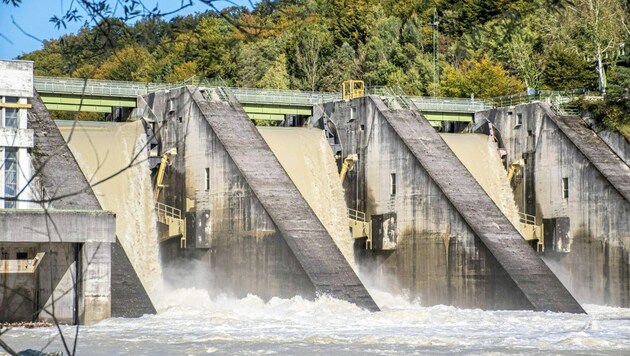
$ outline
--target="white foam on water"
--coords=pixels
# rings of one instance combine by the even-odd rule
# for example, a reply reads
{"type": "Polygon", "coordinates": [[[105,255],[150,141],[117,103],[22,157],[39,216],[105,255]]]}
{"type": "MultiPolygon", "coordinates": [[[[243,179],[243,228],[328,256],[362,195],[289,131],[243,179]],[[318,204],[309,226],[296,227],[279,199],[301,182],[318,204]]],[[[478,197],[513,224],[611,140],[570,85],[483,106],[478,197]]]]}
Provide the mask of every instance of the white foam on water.
{"type": "MultiPolygon", "coordinates": [[[[297,297],[289,299],[273,298],[267,302],[253,295],[238,299],[222,296],[210,298],[205,290],[198,289],[179,289],[166,292],[164,297],[171,302],[159,310],[157,315],[148,315],[138,319],[110,319],[95,325],[81,327],[78,342],[78,354],[107,354],[116,353],[148,355],[157,354],[203,354],[209,351],[220,353],[237,354],[267,353],[276,354],[336,354],[449,353],[486,354],[520,353],[565,354],[617,354],[630,352],[630,309],[585,305],[589,315],[519,311],[489,311],[460,309],[448,306],[426,307],[400,296],[389,296],[390,304],[382,307],[382,312],[371,313],[350,303],[324,296],[313,301],[297,297]]],[[[3,335],[3,340],[18,349],[44,347],[46,341],[53,340],[47,351],[60,350],[55,328],[31,329],[16,328],[3,335]]],[[[68,337],[75,330],[71,327],[62,327],[68,337]]]]}

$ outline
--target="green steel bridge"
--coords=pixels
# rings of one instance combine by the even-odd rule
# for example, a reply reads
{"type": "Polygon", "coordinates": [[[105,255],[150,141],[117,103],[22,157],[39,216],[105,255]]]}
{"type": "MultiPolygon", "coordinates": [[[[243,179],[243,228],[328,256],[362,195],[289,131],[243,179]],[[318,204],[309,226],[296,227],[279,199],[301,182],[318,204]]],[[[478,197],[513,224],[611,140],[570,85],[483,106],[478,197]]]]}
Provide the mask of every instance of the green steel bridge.
{"type": "MultiPolygon", "coordinates": [[[[34,81],[35,88],[49,110],[110,113],[113,107],[122,107],[135,108],[137,104],[137,97],[153,92],[184,85],[188,83],[172,84],[129,82],[85,79],[62,78],[35,76],[34,81]]],[[[342,100],[342,93],[236,88],[215,86],[226,96],[233,95],[252,119],[263,120],[284,120],[286,115],[299,115],[310,116],[313,112],[313,106],[322,103],[342,100]]],[[[489,102],[477,100],[451,98],[419,97],[397,95],[391,92],[376,91],[372,93],[383,96],[390,103],[397,103],[399,108],[417,108],[431,121],[460,121],[471,122],[475,112],[486,110],[493,107],[489,102]]]]}

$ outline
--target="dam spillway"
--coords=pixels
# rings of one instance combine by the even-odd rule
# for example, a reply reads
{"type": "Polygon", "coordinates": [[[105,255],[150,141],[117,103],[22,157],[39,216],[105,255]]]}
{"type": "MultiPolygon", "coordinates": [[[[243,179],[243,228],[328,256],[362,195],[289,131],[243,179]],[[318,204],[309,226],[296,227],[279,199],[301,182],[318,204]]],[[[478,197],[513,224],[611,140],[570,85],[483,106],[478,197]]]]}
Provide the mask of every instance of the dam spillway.
{"type": "Polygon", "coordinates": [[[176,267],[187,259],[193,259],[205,266],[207,278],[211,278],[236,295],[255,293],[263,297],[303,295],[309,297],[328,295],[352,302],[371,311],[378,308],[327,230],[322,224],[238,103],[214,100],[191,86],[149,95],[145,101],[152,104],[146,108],[161,118],[156,124],[164,150],[176,149],[177,155],[164,182],[169,187],[161,198],[164,203],[182,210],[187,218],[187,248],[183,252],[175,241],[162,244],[162,255],[176,267]]]}
{"type": "MultiPolygon", "coordinates": [[[[235,103],[210,100],[190,88],[182,88],[165,96],[148,97],[154,111],[168,110],[166,127],[155,126],[164,149],[175,148],[179,156],[169,169],[163,203],[183,209],[188,216],[187,249],[168,241],[163,244],[162,258],[175,265],[188,258],[207,264],[208,278],[222,283],[234,293],[255,292],[264,296],[327,293],[355,301],[365,301],[369,296],[353,271],[355,257],[347,234],[338,234],[332,231],[342,231],[345,205],[335,203],[335,194],[321,194],[336,189],[331,183],[338,178],[333,170],[313,169],[333,162],[314,164],[313,158],[329,152],[319,130],[263,128],[259,132],[236,124],[251,125],[235,103]],[[286,238],[285,234],[305,234],[304,225],[322,231],[326,239],[304,239],[286,238]],[[318,272],[334,266],[349,268],[349,272],[318,272]],[[280,259],[270,260],[268,256],[285,256],[284,266],[278,265],[280,259]],[[303,209],[305,215],[286,214],[287,206],[294,213],[303,209]],[[332,223],[323,213],[331,213],[338,220],[332,223]],[[283,240],[278,240],[275,228],[280,228],[283,240]],[[331,265],[330,255],[341,259],[331,265]],[[309,287],[315,280],[321,287],[309,287]],[[310,179],[300,183],[300,175],[310,179]],[[168,104],[175,96],[177,104],[168,104]],[[287,203],[281,204],[283,194],[287,203]],[[275,280],[280,275],[284,282],[275,280]]],[[[447,199],[477,236],[513,235],[511,247],[493,237],[483,242],[489,245],[474,253],[488,254],[487,270],[477,270],[458,249],[459,244],[471,248],[459,232],[445,235],[433,230],[440,243],[425,250],[423,255],[440,245],[447,258],[437,257],[445,265],[429,273],[454,273],[453,268],[471,268],[460,281],[442,277],[430,277],[425,283],[438,285],[450,280],[443,289],[419,291],[417,282],[405,281],[410,275],[391,269],[380,276],[393,275],[403,287],[412,285],[414,292],[429,295],[428,303],[445,302],[457,305],[497,308],[531,308],[538,310],[581,311],[579,307],[530,249],[505,215],[514,215],[514,211],[493,212],[493,206],[510,207],[498,200],[496,205],[490,203],[482,216],[465,210],[488,197],[496,188],[479,191],[477,181],[457,169],[448,174],[449,178],[459,177],[457,184],[438,185],[442,191],[457,192],[457,186],[472,184],[464,198],[458,194],[447,199]],[[484,275],[486,300],[482,301],[468,285],[466,274],[472,273],[484,275]],[[528,264],[535,277],[535,282],[517,271],[528,264]],[[511,294],[510,300],[501,299],[511,294]]],[[[419,261],[406,255],[408,241],[401,237],[394,245],[394,259],[378,251],[361,253],[363,260],[373,260],[380,269],[392,263],[415,264],[419,261]]],[[[395,214],[401,211],[393,192],[386,209],[395,213],[385,218],[400,225],[388,227],[387,233],[404,236],[405,217],[396,220],[395,214]]],[[[446,165],[458,162],[444,143],[432,141],[446,165]]],[[[430,126],[418,128],[417,120],[404,122],[405,129],[419,130],[426,146],[430,131],[439,139],[430,126]]],[[[400,125],[398,118],[407,112],[389,112],[384,107],[378,109],[390,126],[400,125]]],[[[407,131],[398,129],[393,143],[404,142],[407,149],[414,146],[407,131]]],[[[377,179],[398,185],[399,193],[415,182],[402,178],[402,184],[392,183],[393,175],[377,179]]],[[[454,220],[447,229],[460,230],[456,217],[446,204],[442,213],[454,220]]],[[[445,183],[443,173],[429,166],[431,180],[445,183]]],[[[427,160],[426,151],[414,157],[423,164],[438,162],[437,155],[427,160]]],[[[364,162],[362,168],[380,162],[363,151],[364,162]]],[[[379,211],[364,205],[368,214],[378,219],[379,211]]],[[[491,157],[486,138],[481,157],[491,157]]],[[[379,148],[358,142],[354,144],[375,152],[379,148]]],[[[488,179],[477,179],[492,183],[497,180],[495,171],[488,179]]],[[[356,172],[369,177],[375,174],[365,170],[356,172]]],[[[479,166],[493,168],[488,160],[479,166]]],[[[436,222],[425,220],[419,222],[430,225],[436,222]]],[[[433,192],[429,196],[439,197],[441,193],[433,192]]],[[[373,123],[369,130],[380,130],[373,123]]]]}
{"type": "Polygon", "coordinates": [[[511,187],[500,157],[497,144],[488,136],[484,134],[453,134],[444,133],[439,134],[453,152],[502,212],[516,228],[519,224],[519,213],[515,203],[511,187]]]}
{"type": "Polygon", "coordinates": [[[101,206],[105,209],[115,212],[117,217],[116,233],[120,246],[112,252],[119,264],[129,264],[125,270],[115,269],[112,290],[117,302],[112,305],[112,315],[117,316],[138,316],[148,313],[156,313],[149,296],[158,289],[161,278],[154,204],[149,173],[146,144],[147,138],[142,122],[120,123],[57,121],[57,125],[93,190],[101,206]],[[134,302],[125,301],[130,297],[134,302]]]}
{"type": "Polygon", "coordinates": [[[388,227],[379,230],[380,234],[372,237],[375,248],[371,276],[380,283],[400,286],[429,305],[446,303],[459,306],[495,309],[524,309],[562,311],[582,313],[583,309],[526,242],[521,235],[456,157],[431,125],[418,112],[390,109],[378,97],[364,97],[344,103],[330,103],[324,109],[326,120],[334,123],[343,150],[342,155],[355,153],[363,159],[348,183],[352,189],[346,189],[346,199],[349,205],[358,207],[372,217],[372,221],[388,227]]]}
{"type": "Polygon", "coordinates": [[[302,195],[324,226],[352,268],[357,272],[355,257],[353,248],[354,242],[348,228],[348,214],[335,158],[322,130],[315,128],[296,128],[258,127],[259,132],[302,195]]]}
{"type": "MultiPolygon", "coordinates": [[[[527,304],[510,285],[509,278],[515,275],[508,271],[508,279],[501,271],[502,265],[494,255],[489,256],[485,245],[487,241],[481,238],[473,243],[462,234],[456,217],[463,211],[455,206],[452,212],[440,205],[440,194],[446,194],[450,203],[458,200],[452,196],[459,187],[451,182],[477,182],[506,218],[516,227],[507,206],[493,195],[499,188],[487,186],[487,181],[496,182],[489,167],[494,168],[497,164],[479,163],[479,158],[498,158],[491,143],[486,146],[487,157],[482,155],[485,136],[455,135],[449,143],[449,134],[440,136],[474,179],[451,173],[448,180],[436,176],[445,171],[429,153],[422,160],[417,152],[412,152],[406,168],[415,169],[413,160],[422,161],[422,168],[434,174],[425,191],[416,196],[407,197],[405,193],[421,174],[409,179],[404,169],[391,170],[391,159],[372,161],[375,157],[384,158],[408,155],[413,139],[405,131],[415,131],[413,120],[397,120],[407,115],[422,117],[404,110],[376,106],[385,121],[369,121],[371,111],[354,101],[346,104],[339,103],[330,111],[323,113],[332,121],[341,119],[341,124],[334,128],[342,140],[333,143],[329,131],[323,132],[339,158],[350,152],[356,152],[355,170],[348,173],[343,193],[352,206],[362,209],[375,225],[375,241],[355,240],[353,254],[341,251],[347,261],[358,260],[362,265],[354,268],[374,285],[387,289],[387,278],[396,284],[392,290],[410,288],[410,295],[427,305],[445,303],[463,306],[477,306],[492,308],[519,308],[527,304]],[[448,223],[443,231],[412,231],[410,236],[406,209],[415,205],[414,219],[425,213],[422,199],[428,199],[438,218],[448,218],[448,223]],[[449,274],[445,294],[442,275],[429,275],[426,285],[436,289],[427,293],[417,282],[427,276],[425,268],[434,263],[449,274]],[[396,125],[396,135],[404,140],[404,146],[393,142],[374,149],[374,138],[381,145],[382,134],[396,125]],[[516,297],[513,304],[499,303],[501,294],[508,298],[516,297]],[[474,169],[485,166],[481,173],[490,173],[487,178],[480,178],[474,169]],[[438,238],[428,244],[424,239],[433,235],[438,238]],[[430,184],[447,181],[439,186],[441,193],[430,184]],[[360,179],[374,181],[386,184],[367,184],[360,179]],[[425,265],[417,262],[426,256],[430,257],[425,265]],[[466,138],[478,137],[469,144],[463,144],[466,138]],[[344,123],[344,111],[349,114],[350,120],[344,123]],[[486,264],[487,270],[479,269],[476,264],[486,264]],[[489,302],[484,305],[480,302],[484,297],[489,302]],[[384,169],[375,169],[379,163],[384,169]],[[458,154],[458,146],[464,147],[458,154]],[[357,192],[367,193],[361,197],[357,192]]],[[[538,246],[537,252],[580,300],[598,303],[627,304],[627,252],[628,180],[629,170],[593,133],[579,118],[560,115],[541,104],[502,109],[481,116],[496,124],[499,145],[508,152],[506,165],[513,164],[522,153],[522,168],[512,181],[520,208],[545,225],[546,240],[538,246]]],[[[207,168],[218,168],[225,163],[196,167],[183,161],[185,174],[181,176],[181,161],[166,169],[167,181],[163,189],[173,191],[162,196],[163,200],[182,209],[188,216],[194,234],[189,236],[190,248],[175,249],[169,236],[165,242],[167,258],[179,254],[184,259],[190,259],[216,267],[235,267],[234,276],[244,264],[249,274],[254,266],[265,266],[255,278],[268,282],[264,275],[274,270],[275,251],[286,252],[279,257],[292,269],[297,271],[295,280],[287,280],[283,287],[296,290],[294,282],[300,278],[302,263],[291,257],[292,250],[273,247],[262,253],[258,251],[263,240],[273,234],[273,226],[262,221],[261,228],[253,227],[261,221],[253,208],[243,216],[240,211],[249,193],[246,189],[252,174],[243,176],[247,184],[236,186],[223,179],[217,179],[217,172],[207,168]],[[243,237],[251,239],[221,240],[235,228],[234,221],[220,219],[222,214],[231,218],[245,217],[243,237]],[[190,178],[200,191],[206,191],[216,210],[202,210],[204,193],[179,190],[190,178]],[[230,259],[247,255],[253,257],[250,262],[236,259],[236,264],[225,263],[230,259]],[[240,249],[241,253],[224,253],[240,249]],[[218,200],[214,195],[222,195],[218,200]]],[[[70,164],[74,156],[84,161],[79,154],[68,154],[68,149],[50,144],[61,136],[45,121],[39,100],[34,97],[28,119],[35,131],[36,146],[33,150],[33,168],[42,174],[42,194],[54,194],[49,208],[98,209],[107,203],[97,202],[90,186],[96,179],[93,172],[88,174],[89,181],[80,182],[70,164]],[[80,185],[86,188],[74,192],[80,185]]],[[[97,221],[110,213],[51,211],[49,216],[69,222],[58,231],[69,236],[60,250],[66,259],[68,271],[81,265],[81,258],[98,251],[98,260],[87,260],[86,268],[108,274],[109,252],[114,260],[119,250],[123,252],[136,280],[147,279],[140,268],[133,266],[135,257],[127,258],[127,250],[134,250],[119,239],[112,249],[103,249],[107,241],[92,241],[92,234],[86,232],[87,240],[76,240],[77,233],[69,230],[75,223],[72,219],[97,221]],[[74,253],[74,261],[67,259],[74,253]],[[67,249],[71,244],[74,251],[67,249]]],[[[206,139],[202,131],[187,130],[191,124],[186,115],[198,101],[177,93],[166,102],[146,98],[159,113],[154,123],[166,147],[196,135],[198,140],[206,139]],[[160,132],[160,123],[168,123],[167,127],[160,132]]],[[[306,192],[301,185],[282,158],[283,147],[273,150],[273,139],[265,142],[324,228],[338,247],[350,245],[347,234],[335,234],[343,229],[343,207],[325,207],[326,203],[317,208],[318,201],[332,202],[337,194],[326,196],[306,192]],[[330,212],[339,219],[337,230],[318,209],[330,212]]],[[[109,296],[103,288],[110,280],[103,275],[101,283],[77,287],[79,296],[60,298],[63,307],[57,308],[64,321],[85,322],[98,319],[105,315],[109,296]],[[69,318],[70,304],[80,305],[81,301],[87,302],[84,316],[69,318]]],[[[316,155],[317,139],[330,164],[331,153],[318,135],[303,135],[300,129],[288,129],[284,135],[276,135],[276,140],[292,147],[302,147],[301,152],[291,152],[294,169],[298,172],[308,171],[309,165],[320,166],[308,159],[316,155]],[[294,162],[309,163],[301,167],[294,162]]],[[[4,210],[2,220],[5,226],[21,229],[18,235],[25,245],[34,242],[25,233],[29,223],[23,217],[38,215],[27,211],[16,213],[4,210]],[[11,216],[19,218],[11,223],[11,216]]],[[[140,176],[134,175],[125,183],[138,182],[145,188],[143,199],[134,193],[121,194],[151,207],[153,203],[146,173],[147,167],[142,167],[140,176]]],[[[333,169],[320,176],[311,175],[314,180],[305,184],[317,192],[320,186],[327,186],[325,193],[337,189],[330,184],[337,178],[333,169]],[[321,179],[326,174],[329,180],[321,179]]],[[[433,142],[433,136],[421,130],[421,146],[433,148],[445,161],[452,162],[453,156],[433,142]]],[[[113,130],[109,135],[125,136],[124,132],[140,132],[138,123],[108,125],[126,127],[123,132],[113,130]]],[[[193,146],[181,145],[178,153],[183,157],[208,154],[208,150],[199,153],[193,146]]],[[[132,146],[145,146],[141,139],[119,145],[126,154],[147,153],[127,149],[132,146]]],[[[231,138],[225,132],[209,151],[215,154],[231,138]]],[[[99,148],[118,144],[119,140],[100,140],[99,148]]],[[[127,280],[126,276],[113,273],[113,291],[117,282],[127,280]]],[[[155,213],[134,209],[151,221],[155,213]]],[[[222,101],[234,111],[239,111],[238,103],[222,101]]],[[[142,221],[129,210],[118,215],[129,215],[132,220],[142,221]]],[[[68,294],[61,282],[54,292],[68,294]]],[[[537,282],[544,286],[550,284],[544,275],[537,282]]],[[[140,228],[151,227],[151,222],[142,222],[140,228]]],[[[518,289],[528,288],[521,279],[518,289]]],[[[146,243],[140,243],[148,249],[157,250],[146,243]]],[[[312,288],[313,295],[321,294],[322,288],[318,291],[312,288]]],[[[252,282],[251,274],[242,285],[252,282]]],[[[479,201],[475,193],[469,201],[479,201]]],[[[494,226],[500,229],[503,225],[494,221],[494,226]]],[[[544,289],[538,297],[546,298],[544,289]]],[[[113,298],[120,305],[120,295],[113,298]]],[[[434,224],[430,219],[420,223],[434,224]]],[[[115,261],[113,271],[121,264],[115,261]]],[[[208,268],[211,276],[215,268],[208,268]]],[[[59,272],[49,269],[41,272],[59,272]]],[[[146,138],[144,132],[137,137],[146,138]]],[[[531,308],[545,309],[539,305],[531,308]]],[[[310,287],[304,282],[305,291],[310,287]]],[[[142,290],[146,287],[139,283],[142,290]]]]}
{"type": "Polygon", "coordinates": [[[562,116],[546,103],[530,103],[507,108],[499,108],[485,112],[480,115],[493,124],[501,143],[506,151],[508,164],[524,160],[521,177],[515,181],[515,200],[524,213],[535,217],[543,223],[545,232],[545,247],[542,256],[580,302],[628,307],[630,303],[630,251],[630,167],[605,144],[580,116],[562,116]]]}

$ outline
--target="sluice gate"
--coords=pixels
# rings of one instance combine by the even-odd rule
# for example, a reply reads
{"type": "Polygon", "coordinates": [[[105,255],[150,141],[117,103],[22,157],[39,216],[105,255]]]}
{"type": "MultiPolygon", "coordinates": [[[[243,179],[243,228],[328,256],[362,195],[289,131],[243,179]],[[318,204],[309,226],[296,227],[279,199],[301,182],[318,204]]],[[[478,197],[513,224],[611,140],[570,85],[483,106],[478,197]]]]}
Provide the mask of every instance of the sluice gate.
{"type": "Polygon", "coordinates": [[[149,296],[160,279],[154,204],[148,166],[146,144],[147,140],[142,121],[126,123],[57,121],[56,123],[83,173],[97,200],[97,204],[116,213],[117,220],[116,227],[117,244],[112,248],[112,299],[112,317],[136,317],[157,312],[149,296]]]}

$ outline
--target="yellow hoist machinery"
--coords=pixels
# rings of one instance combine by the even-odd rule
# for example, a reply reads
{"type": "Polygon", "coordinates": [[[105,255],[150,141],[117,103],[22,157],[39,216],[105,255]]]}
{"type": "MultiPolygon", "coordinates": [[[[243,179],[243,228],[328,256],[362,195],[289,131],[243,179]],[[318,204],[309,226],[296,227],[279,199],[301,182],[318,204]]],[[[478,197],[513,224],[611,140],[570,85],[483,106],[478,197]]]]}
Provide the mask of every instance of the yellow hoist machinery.
{"type": "Polygon", "coordinates": [[[171,148],[165,152],[162,156],[161,160],[156,179],[156,182],[154,192],[154,198],[157,202],[160,193],[163,187],[164,187],[163,182],[166,167],[171,165],[174,158],[177,154],[176,148],[171,148]]]}
{"type": "Polygon", "coordinates": [[[519,175],[525,163],[523,159],[520,159],[510,164],[508,171],[508,181],[510,181],[511,182],[514,177],[519,175]]]}
{"type": "Polygon", "coordinates": [[[159,222],[168,226],[168,234],[160,238],[163,241],[178,237],[180,238],[180,248],[186,248],[186,223],[184,218],[180,209],[167,205],[158,201],[161,192],[164,187],[166,187],[163,183],[166,168],[172,164],[174,158],[177,154],[177,151],[174,147],[165,152],[162,156],[156,179],[154,194],[156,205],[157,216],[159,222]]]}
{"type": "Polygon", "coordinates": [[[345,178],[348,171],[352,171],[354,166],[354,162],[359,159],[358,158],[357,154],[349,154],[344,160],[341,168],[340,177],[340,178],[342,185],[345,179],[345,178]]]}
{"type": "Polygon", "coordinates": [[[342,86],[343,100],[347,101],[354,98],[363,97],[364,95],[364,82],[360,80],[347,80],[349,81],[344,81],[342,86]]]}
{"type": "MultiPolygon", "coordinates": [[[[366,213],[352,209],[347,209],[349,227],[353,238],[357,239],[360,238],[367,238],[366,243],[366,249],[372,249],[371,223],[366,219],[366,213]]],[[[354,163],[358,160],[358,154],[350,154],[344,159],[340,173],[340,178],[342,185],[344,181],[348,171],[352,171],[354,167],[354,163]]]]}

